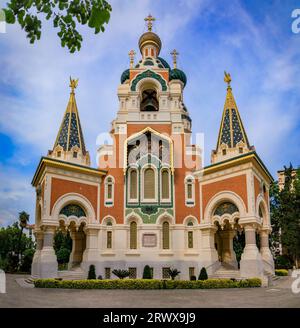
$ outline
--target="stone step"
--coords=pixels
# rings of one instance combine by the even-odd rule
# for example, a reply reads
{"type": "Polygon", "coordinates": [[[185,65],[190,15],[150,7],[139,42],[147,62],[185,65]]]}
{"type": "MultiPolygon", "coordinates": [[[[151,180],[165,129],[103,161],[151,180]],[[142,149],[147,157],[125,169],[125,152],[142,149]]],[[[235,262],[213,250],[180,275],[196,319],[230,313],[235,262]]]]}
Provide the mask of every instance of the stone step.
{"type": "Polygon", "coordinates": [[[80,269],[81,270],[76,270],[62,271],[58,271],[58,277],[63,279],[64,280],[79,280],[86,279],[86,275],[84,271],[80,269]]]}

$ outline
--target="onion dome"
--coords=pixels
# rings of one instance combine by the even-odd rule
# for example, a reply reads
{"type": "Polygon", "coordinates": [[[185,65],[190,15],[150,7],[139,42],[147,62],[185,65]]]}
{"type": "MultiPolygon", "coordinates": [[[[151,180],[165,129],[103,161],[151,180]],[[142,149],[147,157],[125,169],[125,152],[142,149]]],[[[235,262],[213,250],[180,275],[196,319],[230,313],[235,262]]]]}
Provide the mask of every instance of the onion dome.
{"type": "Polygon", "coordinates": [[[166,60],[160,57],[157,57],[157,60],[161,62],[159,63],[164,67],[162,68],[166,68],[171,69],[170,65],[168,64],[166,60]]]}
{"type": "Polygon", "coordinates": [[[129,79],[130,75],[130,71],[131,70],[127,69],[122,73],[121,78],[121,80],[120,78],[122,84],[127,80],[129,79]]]}
{"type": "Polygon", "coordinates": [[[169,81],[174,80],[180,80],[184,85],[185,86],[187,82],[187,79],[185,74],[182,70],[175,68],[170,71],[169,81]]]}
{"type": "Polygon", "coordinates": [[[142,34],[142,35],[139,40],[139,47],[142,54],[142,49],[147,45],[154,45],[157,49],[157,55],[160,52],[162,44],[160,39],[158,35],[150,31],[145,32],[147,33],[142,34]]]}

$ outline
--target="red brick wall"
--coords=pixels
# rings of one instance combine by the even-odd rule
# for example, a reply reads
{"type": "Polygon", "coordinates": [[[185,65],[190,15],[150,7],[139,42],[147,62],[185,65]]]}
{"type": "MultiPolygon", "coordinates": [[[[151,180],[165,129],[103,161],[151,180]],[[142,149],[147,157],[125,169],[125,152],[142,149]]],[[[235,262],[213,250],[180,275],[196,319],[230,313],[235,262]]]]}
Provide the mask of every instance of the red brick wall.
{"type": "Polygon", "coordinates": [[[86,197],[91,203],[94,209],[96,216],[97,214],[97,187],[95,186],[90,185],[67,180],[63,179],[56,178],[52,178],[51,189],[51,213],[53,208],[53,207],[58,198],[68,193],[77,193],[82,195],[86,197]]]}
{"type": "Polygon", "coordinates": [[[202,216],[204,216],[204,214],[206,207],[208,203],[213,197],[213,196],[222,191],[231,191],[235,193],[241,197],[245,205],[247,211],[248,210],[247,191],[247,183],[246,176],[245,174],[230,178],[228,178],[220,181],[209,183],[211,184],[206,184],[202,186],[202,191],[203,209],[202,216]]]}

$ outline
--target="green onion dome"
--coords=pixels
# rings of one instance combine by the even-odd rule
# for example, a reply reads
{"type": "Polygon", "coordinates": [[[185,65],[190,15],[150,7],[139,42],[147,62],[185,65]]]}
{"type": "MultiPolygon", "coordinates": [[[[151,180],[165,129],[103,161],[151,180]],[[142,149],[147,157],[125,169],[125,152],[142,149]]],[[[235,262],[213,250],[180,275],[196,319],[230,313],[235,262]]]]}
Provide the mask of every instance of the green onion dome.
{"type": "Polygon", "coordinates": [[[171,68],[167,62],[167,61],[160,57],[157,57],[157,60],[160,61],[160,62],[164,68],[166,68],[171,69],[171,68]]]}
{"type": "Polygon", "coordinates": [[[185,86],[187,82],[187,79],[185,73],[179,69],[175,68],[176,69],[172,69],[170,72],[169,80],[171,81],[172,80],[178,80],[182,81],[182,82],[184,85],[185,86]]]}
{"type": "Polygon", "coordinates": [[[122,73],[121,77],[121,81],[122,85],[126,80],[128,80],[130,76],[130,71],[131,70],[127,69],[122,73]]]}

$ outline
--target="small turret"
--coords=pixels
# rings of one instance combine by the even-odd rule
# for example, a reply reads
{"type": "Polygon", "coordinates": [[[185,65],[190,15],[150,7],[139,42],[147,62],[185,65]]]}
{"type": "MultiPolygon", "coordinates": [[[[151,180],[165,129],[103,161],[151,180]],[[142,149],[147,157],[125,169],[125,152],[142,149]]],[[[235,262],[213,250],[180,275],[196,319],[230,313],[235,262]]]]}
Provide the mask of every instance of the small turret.
{"type": "Polygon", "coordinates": [[[70,85],[71,91],[69,101],[54,145],[53,150],[49,150],[48,155],[50,157],[61,160],[78,164],[90,166],[90,157],[88,151],[86,151],[84,140],[79,117],[74,91],[78,84],[78,80],[75,80],[70,77],[70,85]]]}
{"type": "Polygon", "coordinates": [[[240,155],[254,150],[254,146],[250,146],[242,121],[235,101],[230,83],[231,83],[231,78],[230,74],[225,72],[224,80],[227,85],[227,93],[220,127],[216,149],[212,151],[211,162],[214,163],[223,161],[227,159],[235,157],[240,155]]]}

